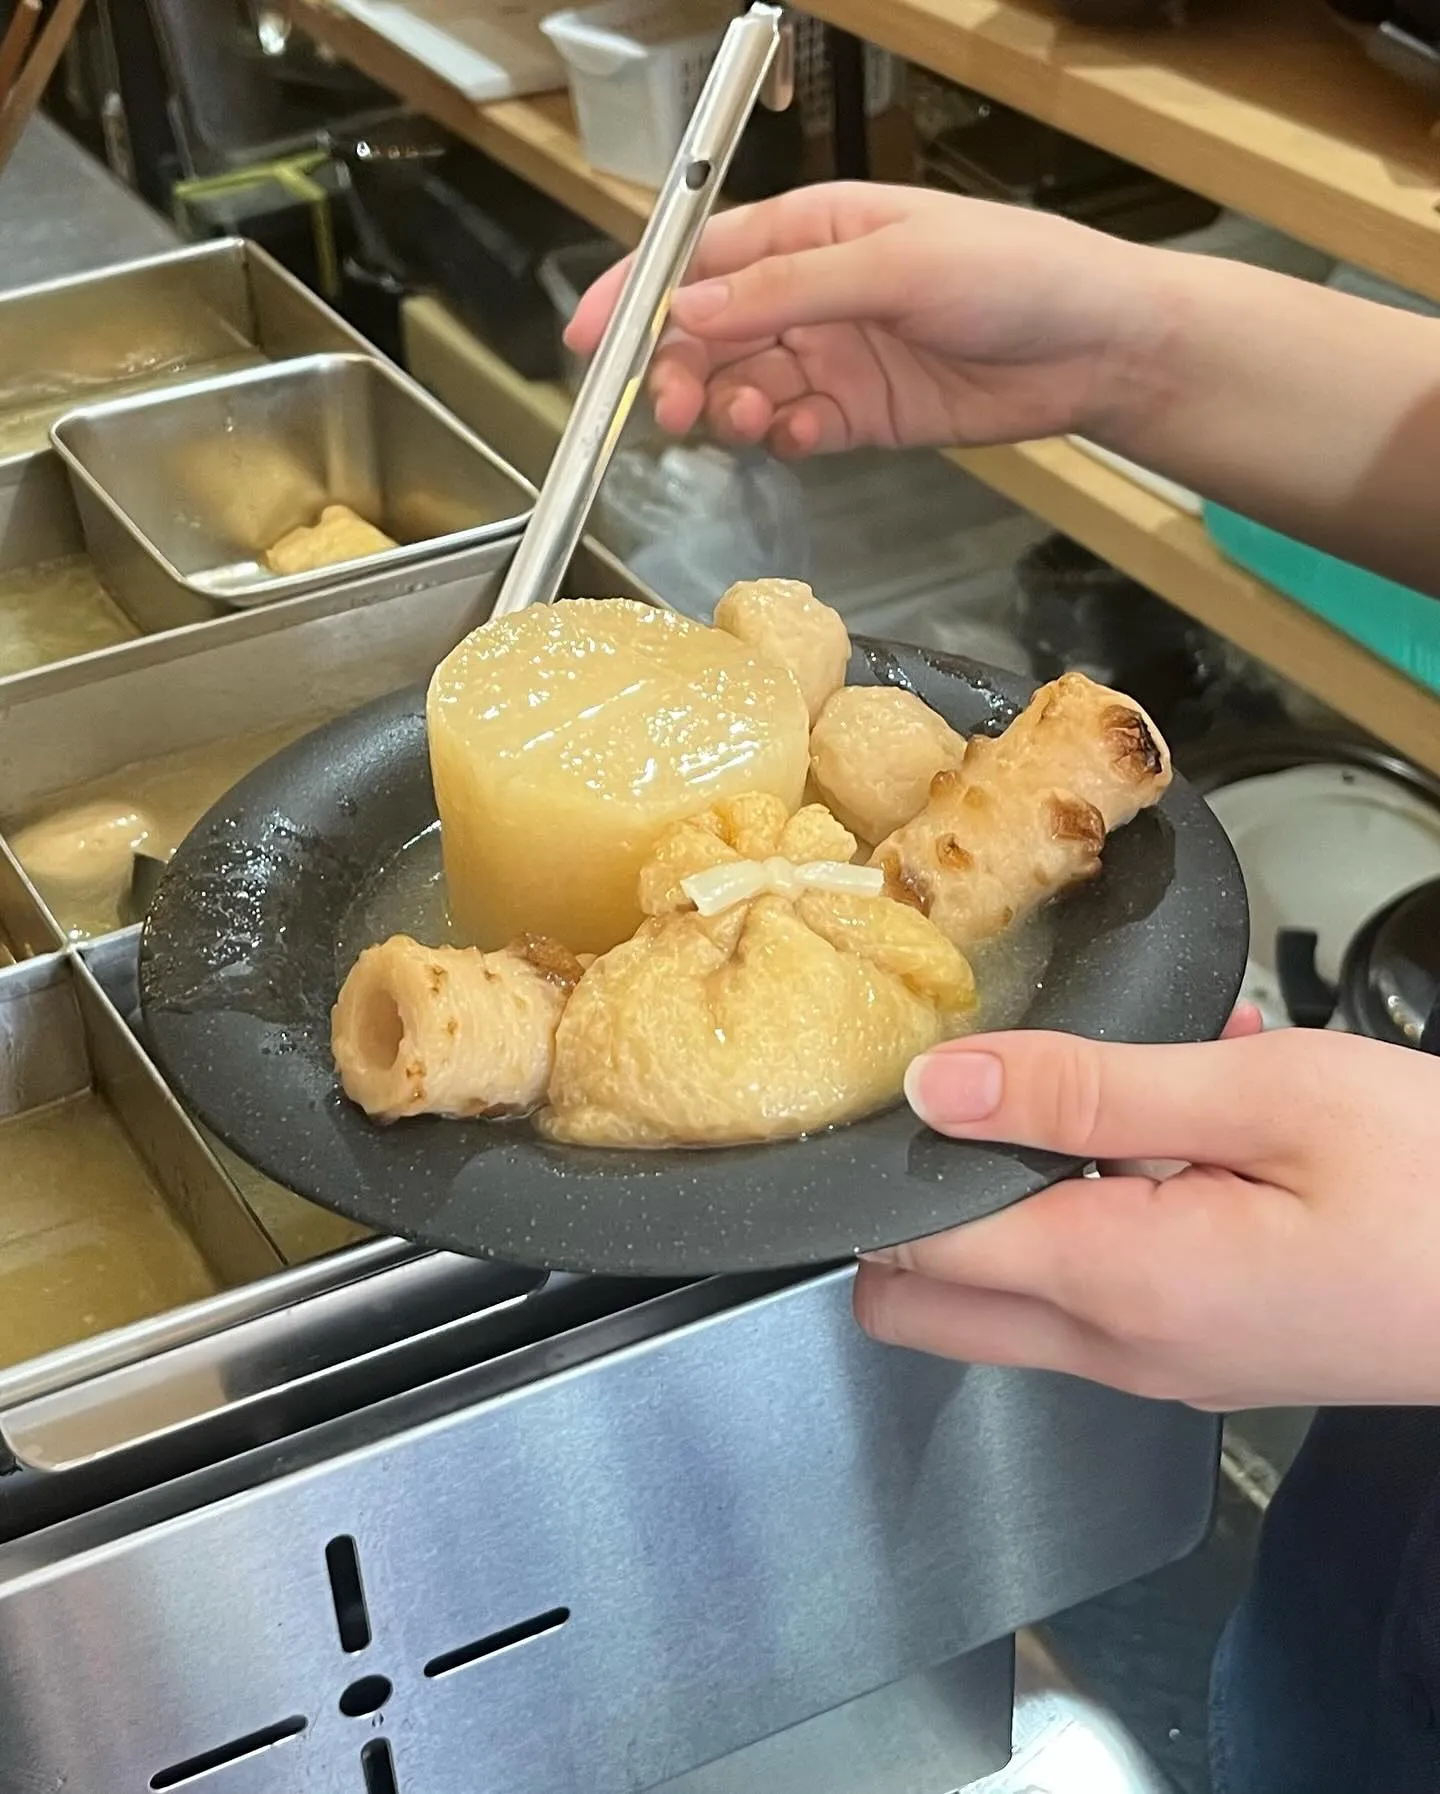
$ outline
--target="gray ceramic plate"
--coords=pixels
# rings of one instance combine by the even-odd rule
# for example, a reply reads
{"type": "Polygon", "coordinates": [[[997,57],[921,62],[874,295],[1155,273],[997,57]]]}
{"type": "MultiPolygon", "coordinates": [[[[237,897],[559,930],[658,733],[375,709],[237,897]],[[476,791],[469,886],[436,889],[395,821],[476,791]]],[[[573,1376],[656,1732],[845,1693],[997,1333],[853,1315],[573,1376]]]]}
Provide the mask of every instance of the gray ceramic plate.
{"type": "MultiPolygon", "coordinates": [[[[904,1107],[810,1139],[761,1147],[628,1154],[548,1146],[527,1125],[423,1119],[377,1128],[341,1097],[329,1052],[329,1013],[337,992],[336,941],[347,913],[373,873],[434,820],[420,690],[409,690],[316,731],[251,774],[202,821],[174,858],[144,927],[140,984],[148,1045],[182,1100],[231,1147],[282,1185],[373,1228],[443,1248],[548,1269],[683,1277],[830,1262],[980,1217],[1037,1191],[1076,1168],[1053,1154],[952,1143],[922,1128],[904,1107]]],[[[1162,803],[1110,839],[1100,880],[1062,901],[1049,972],[1022,1025],[1136,1042],[1183,1042],[1216,1037],[1225,1023],[1245,970],[1248,924],[1243,885],[1227,839],[1201,799],[1178,779],[1162,803]]],[[[907,683],[963,733],[1000,729],[1028,695],[1021,683],[965,660],[882,644],[858,643],[851,683],[907,683]]]]}

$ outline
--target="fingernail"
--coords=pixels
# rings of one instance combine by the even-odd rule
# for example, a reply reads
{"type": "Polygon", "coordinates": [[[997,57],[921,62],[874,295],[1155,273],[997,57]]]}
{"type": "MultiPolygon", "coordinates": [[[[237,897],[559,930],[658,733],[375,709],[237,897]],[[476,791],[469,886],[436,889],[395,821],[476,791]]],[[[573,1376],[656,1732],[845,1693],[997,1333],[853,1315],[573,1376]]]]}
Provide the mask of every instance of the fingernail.
{"type": "Polygon", "coordinates": [[[676,295],[673,307],[685,321],[700,323],[716,316],[722,311],[729,299],[729,285],[723,281],[708,281],[680,290],[676,295]]]}
{"type": "Polygon", "coordinates": [[[922,1122],[937,1129],[983,1121],[997,1111],[1003,1095],[1003,1069],[1000,1059],[986,1052],[953,1051],[923,1055],[912,1062],[905,1077],[906,1098],[922,1122]]]}
{"type": "Polygon", "coordinates": [[[899,1263],[898,1252],[893,1248],[880,1248],[858,1254],[862,1262],[873,1264],[884,1267],[891,1267],[899,1263]]]}

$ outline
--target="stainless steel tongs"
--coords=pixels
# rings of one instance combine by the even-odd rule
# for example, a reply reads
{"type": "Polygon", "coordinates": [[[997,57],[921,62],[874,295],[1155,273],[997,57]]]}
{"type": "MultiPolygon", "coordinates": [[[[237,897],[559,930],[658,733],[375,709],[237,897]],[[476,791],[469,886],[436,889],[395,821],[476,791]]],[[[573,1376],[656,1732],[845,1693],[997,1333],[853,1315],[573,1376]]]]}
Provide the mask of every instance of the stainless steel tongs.
{"type": "Polygon", "coordinates": [[[671,302],[714,206],[737,145],[758,99],[779,111],[793,98],[793,61],[789,28],[778,5],[756,4],[729,26],[675,158],[660,191],[613,314],[584,379],[532,514],[499,594],[493,614],[498,618],[556,597],[566,569],[580,541],[601,482],[665,324],[671,302]]]}

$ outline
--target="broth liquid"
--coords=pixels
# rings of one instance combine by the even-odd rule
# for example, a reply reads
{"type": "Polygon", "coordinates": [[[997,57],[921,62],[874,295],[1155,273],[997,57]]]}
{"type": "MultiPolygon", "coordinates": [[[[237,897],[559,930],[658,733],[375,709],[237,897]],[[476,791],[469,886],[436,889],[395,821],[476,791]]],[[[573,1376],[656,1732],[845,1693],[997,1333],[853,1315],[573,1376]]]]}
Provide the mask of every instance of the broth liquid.
{"type": "Polygon", "coordinates": [[[0,1123],[0,1366],[8,1366],[215,1293],[217,1286],[197,1247],[182,1230],[115,1116],[100,1096],[86,1093],[0,1123]]]}
{"type": "Polygon", "coordinates": [[[89,558],[78,554],[0,574],[0,677],[5,677],[133,640],[141,633],[101,586],[89,558]]]}

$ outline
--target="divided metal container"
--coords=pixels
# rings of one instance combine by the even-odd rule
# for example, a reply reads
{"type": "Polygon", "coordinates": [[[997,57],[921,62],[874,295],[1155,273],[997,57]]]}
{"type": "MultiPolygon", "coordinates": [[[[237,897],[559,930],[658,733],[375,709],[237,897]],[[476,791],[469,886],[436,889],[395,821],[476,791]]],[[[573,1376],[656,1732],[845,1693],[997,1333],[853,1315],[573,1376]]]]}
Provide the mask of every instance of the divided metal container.
{"type": "MultiPolygon", "coordinates": [[[[14,1120],[90,1093],[120,1125],[160,1201],[219,1291],[278,1273],[284,1263],[275,1247],[219,1169],[176,1103],[86,969],[69,957],[55,954],[0,971],[0,1120],[14,1120]]],[[[0,1310],[0,1365],[13,1365],[23,1359],[23,1342],[7,1335],[6,1313],[0,1310]]],[[[33,1191],[12,1185],[0,1165],[0,1220],[11,1202],[33,1203],[33,1191]]],[[[100,1191],[115,1162],[79,1153],[100,1191]]],[[[84,1317],[73,1318],[77,1340],[86,1337],[84,1317]]],[[[15,1275],[27,1271],[23,1255],[15,1275]]],[[[136,1321],[155,1318],[136,1312],[136,1321]]]]}
{"type": "MultiPolygon", "coordinates": [[[[47,1053],[46,1028],[5,1027],[5,992],[62,991],[80,1006],[95,1037],[130,1067],[131,1088],[146,1093],[147,1141],[165,1127],[169,1165],[181,1158],[204,1195],[191,1206],[239,1216],[256,1250],[252,1284],[237,1276],[233,1255],[221,1265],[223,1293],[0,1374],[0,1462],[16,1448],[16,1403],[24,1405],[36,1468],[67,1468],[134,1443],[161,1413],[164,1433],[234,1405],[237,1390],[258,1388],[247,1326],[307,1327],[325,1312],[307,1306],[321,1296],[349,1312],[355,1298],[333,1296],[359,1279],[396,1278],[367,1286],[365,1311],[449,1324],[496,1301],[497,1269],[426,1253],[392,1240],[354,1240],[354,1231],[240,1166],[181,1113],[135,1041],[137,928],[123,929],[60,952],[66,935],[12,856],[6,838],[16,819],[41,811],[75,787],[149,759],[288,724],[305,725],[425,678],[448,649],[488,616],[513,545],[498,540],[467,560],[467,576],[360,602],[345,593],[324,594],[126,646],[9,681],[0,713],[0,920],[42,956],[0,972],[0,1037],[12,1078],[51,1101],[81,1086],[77,1067],[62,1088],[29,1068],[47,1053]],[[218,1357],[232,1365],[219,1387],[208,1369],[218,1357]],[[399,1270],[419,1258],[433,1264],[425,1272],[399,1270]],[[77,1434],[71,1426],[76,1412],[88,1416],[77,1434]]],[[[569,590],[650,596],[599,550],[586,549],[572,566],[569,590]]],[[[0,1208],[6,1194],[0,1153],[0,1208]]]]}
{"type": "Polygon", "coordinates": [[[261,249],[238,240],[222,240],[0,295],[0,462],[45,448],[52,423],[68,410],[119,394],[170,385],[223,370],[327,352],[374,354],[364,339],[261,249]]]}
{"type": "Polygon", "coordinates": [[[100,586],[142,636],[232,618],[241,607],[349,591],[356,603],[466,573],[493,540],[519,538],[535,490],[262,250],[227,240],[0,295],[0,580],[70,556],[88,556],[100,586]],[[402,543],[396,553],[327,568],[294,580],[256,579],[255,553],[332,501],[347,502],[402,543]],[[56,426],[87,465],[71,467],[50,445],[56,426]],[[126,506],[135,510],[149,536],[125,521],[126,506]],[[77,412],[87,422],[63,426],[77,412]]]}
{"type": "Polygon", "coordinates": [[[56,424],[52,437],[71,474],[89,549],[102,578],[144,628],[154,629],[292,596],[520,535],[530,508],[528,491],[499,459],[413,382],[374,356],[330,354],[196,382],[165,392],[72,411],[56,424]],[[269,572],[262,557],[283,535],[312,524],[329,504],[343,504],[391,537],[398,546],[347,563],[284,576],[269,572]]]}

